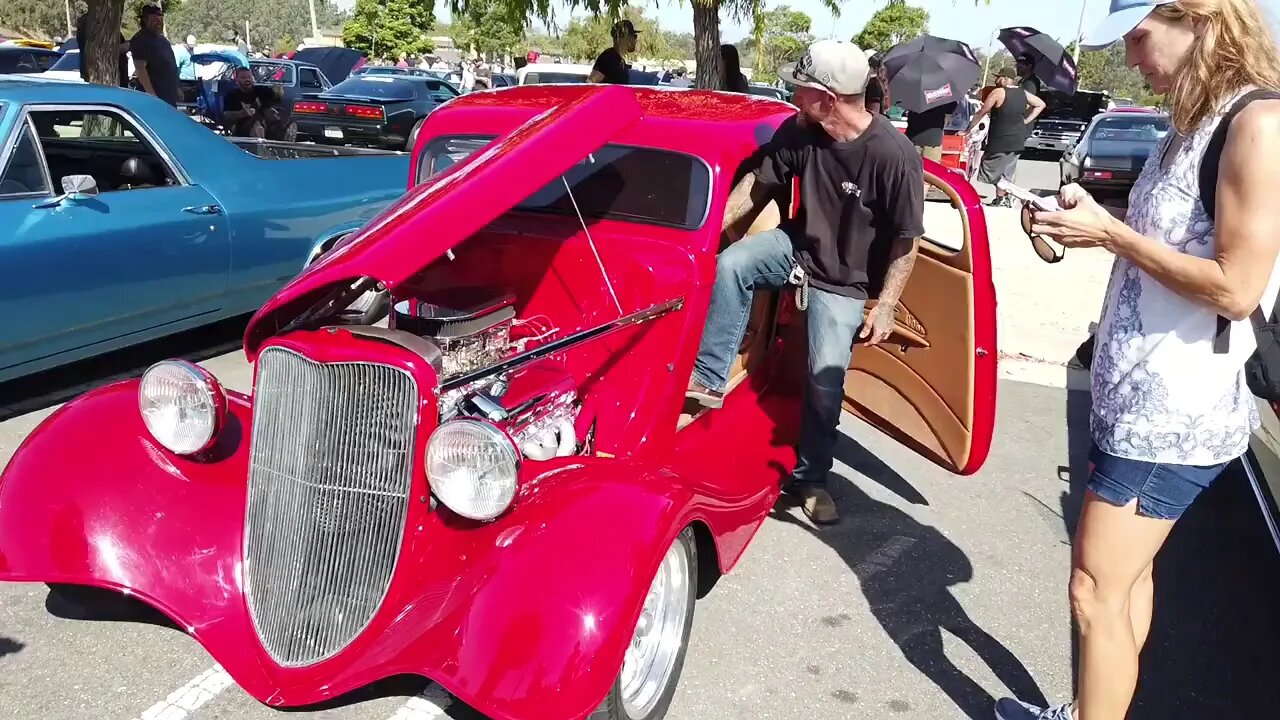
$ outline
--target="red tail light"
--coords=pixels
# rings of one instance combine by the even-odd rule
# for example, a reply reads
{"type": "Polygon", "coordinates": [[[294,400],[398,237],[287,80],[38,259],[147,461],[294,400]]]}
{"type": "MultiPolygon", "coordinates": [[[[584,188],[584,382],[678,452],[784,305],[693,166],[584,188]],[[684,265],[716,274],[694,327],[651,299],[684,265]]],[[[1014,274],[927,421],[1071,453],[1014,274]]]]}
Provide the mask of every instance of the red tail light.
{"type": "Polygon", "coordinates": [[[385,119],[384,112],[381,107],[371,106],[349,105],[345,107],[348,115],[364,119],[382,120],[385,119]]]}
{"type": "Polygon", "coordinates": [[[318,113],[322,114],[328,112],[329,107],[326,103],[320,102],[301,101],[294,104],[294,113],[318,113]]]}
{"type": "Polygon", "coordinates": [[[1094,179],[1103,180],[1112,179],[1113,175],[1112,171],[1102,170],[1086,170],[1084,175],[1086,179],[1094,179]]]}

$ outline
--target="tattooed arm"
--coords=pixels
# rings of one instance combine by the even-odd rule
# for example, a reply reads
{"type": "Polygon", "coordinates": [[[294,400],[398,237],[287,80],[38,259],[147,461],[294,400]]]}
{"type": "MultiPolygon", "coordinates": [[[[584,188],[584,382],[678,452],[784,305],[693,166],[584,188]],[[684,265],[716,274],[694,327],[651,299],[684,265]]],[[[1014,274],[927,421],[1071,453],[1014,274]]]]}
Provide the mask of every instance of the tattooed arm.
{"type": "Polygon", "coordinates": [[[871,312],[859,335],[869,345],[876,345],[886,340],[893,331],[895,310],[913,269],[917,254],[918,238],[924,234],[923,221],[923,192],[924,186],[923,169],[918,162],[904,164],[900,172],[886,183],[886,194],[891,200],[886,209],[888,223],[896,230],[889,252],[887,267],[876,306],[871,312]]]}
{"type": "Polygon", "coordinates": [[[744,176],[731,193],[727,203],[723,222],[722,231],[726,230],[735,225],[761,207],[768,201],[771,192],[769,186],[757,180],[756,173],[749,173],[744,176]]]}
{"type": "Polygon", "coordinates": [[[887,339],[893,330],[895,311],[903,290],[911,274],[917,254],[917,238],[902,237],[894,241],[890,251],[890,258],[883,285],[875,307],[861,330],[859,337],[867,340],[867,345],[876,345],[887,339]]]}

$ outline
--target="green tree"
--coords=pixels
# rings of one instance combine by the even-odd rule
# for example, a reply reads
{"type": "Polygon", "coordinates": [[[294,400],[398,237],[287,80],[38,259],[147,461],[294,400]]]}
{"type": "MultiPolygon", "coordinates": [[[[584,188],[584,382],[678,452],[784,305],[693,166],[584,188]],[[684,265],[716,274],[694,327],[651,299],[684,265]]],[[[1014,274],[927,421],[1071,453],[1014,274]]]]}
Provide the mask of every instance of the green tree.
{"type": "Polygon", "coordinates": [[[456,47],[464,51],[472,49],[487,56],[502,55],[512,52],[526,40],[526,15],[492,0],[472,0],[463,13],[453,16],[448,32],[456,47]]]}
{"type": "MultiPolygon", "coordinates": [[[[577,61],[591,62],[606,48],[612,46],[611,28],[614,21],[602,16],[591,16],[572,19],[562,38],[562,49],[564,54],[577,61]]],[[[623,16],[632,21],[640,33],[636,55],[659,60],[674,58],[673,47],[654,19],[646,17],[642,9],[629,6],[623,16]]]]}
{"type": "Polygon", "coordinates": [[[433,51],[434,45],[427,34],[434,24],[434,0],[357,0],[352,17],[343,28],[343,41],[346,46],[367,52],[370,58],[396,59],[401,55],[416,55],[433,51]]]}
{"type": "MultiPolygon", "coordinates": [[[[764,12],[764,0],[690,0],[693,14],[693,53],[697,68],[695,85],[700,88],[721,88],[723,80],[719,48],[721,43],[720,19],[722,12],[735,19],[756,18],[755,33],[757,38],[763,37],[764,28],[757,18],[764,12]]],[[[610,20],[621,17],[628,4],[625,0],[564,0],[570,11],[582,9],[595,16],[603,16],[610,20]]],[[[546,21],[552,20],[553,0],[494,0],[522,14],[546,21]]],[[[463,12],[474,0],[448,0],[451,13],[455,16],[463,12]]],[[[822,4],[834,14],[838,14],[842,3],[838,0],[822,0],[822,4]]],[[[669,54],[680,54],[673,50],[665,50],[669,54]]]]}
{"type": "MultiPolygon", "coordinates": [[[[166,33],[175,43],[189,34],[195,35],[199,43],[229,44],[235,36],[245,37],[247,19],[249,23],[247,39],[255,50],[272,44],[277,51],[293,50],[301,39],[312,35],[308,0],[274,0],[265,3],[258,0],[183,0],[182,5],[166,16],[166,33]],[[292,44],[284,46],[281,40],[293,40],[292,44]]],[[[339,26],[343,15],[331,0],[316,0],[317,23],[322,28],[339,26]]]]}
{"type": "Polygon", "coordinates": [[[883,52],[900,43],[927,33],[930,14],[922,8],[910,5],[903,0],[890,0],[889,4],[872,15],[860,33],[853,38],[853,42],[863,49],[873,49],[883,52]]]}
{"type": "Polygon", "coordinates": [[[798,60],[814,39],[811,33],[812,22],[809,16],[786,5],[763,12],[758,21],[764,27],[764,36],[760,42],[751,37],[739,47],[740,55],[753,58],[753,78],[760,82],[771,82],[776,80],[776,69],[783,64],[798,60]]]}

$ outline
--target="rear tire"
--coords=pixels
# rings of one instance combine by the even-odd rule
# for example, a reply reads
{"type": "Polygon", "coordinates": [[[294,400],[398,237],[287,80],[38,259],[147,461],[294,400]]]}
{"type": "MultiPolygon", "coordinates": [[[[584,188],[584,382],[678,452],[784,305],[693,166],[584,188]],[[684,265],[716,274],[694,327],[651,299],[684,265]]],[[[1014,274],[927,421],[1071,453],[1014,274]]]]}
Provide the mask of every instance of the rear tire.
{"type": "Polygon", "coordinates": [[[587,720],[660,720],[666,716],[678,685],[689,643],[697,591],[698,571],[697,546],[693,528],[688,526],[675,539],[661,563],[650,588],[621,671],[605,700],[587,720]],[[662,639],[677,634],[680,641],[673,655],[665,655],[662,639]]]}
{"type": "Polygon", "coordinates": [[[409,135],[404,149],[411,152],[414,148],[418,137],[426,118],[424,117],[418,120],[413,127],[409,135]]]}

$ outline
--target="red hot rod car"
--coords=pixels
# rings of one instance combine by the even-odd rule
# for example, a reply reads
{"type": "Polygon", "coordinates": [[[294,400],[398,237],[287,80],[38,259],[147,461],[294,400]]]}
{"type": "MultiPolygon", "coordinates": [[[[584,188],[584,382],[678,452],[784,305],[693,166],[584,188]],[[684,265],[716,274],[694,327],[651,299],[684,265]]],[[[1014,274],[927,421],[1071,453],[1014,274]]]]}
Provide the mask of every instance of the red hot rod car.
{"type": "MultiPolygon", "coordinates": [[[[123,591],[167,614],[209,652],[250,695],[271,706],[311,705],[396,673],[424,675],[486,715],[500,720],[662,717],[671,701],[688,642],[695,597],[734,566],[780,494],[779,482],[792,466],[804,368],[805,322],[789,293],[759,292],[731,389],[721,410],[697,413],[683,399],[709,302],[718,251],[748,228],[719,231],[733,181],[793,108],[772,100],[710,92],[578,85],[526,87],[460,97],[431,115],[421,132],[407,194],[316,263],[262,306],[245,332],[245,353],[255,365],[252,395],[227,391],[204,369],[183,361],[163,361],[138,378],[91,391],[60,409],[27,438],[0,479],[0,579],[123,591]]],[[[924,239],[891,342],[855,351],[846,386],[849,410],[955,473],[972,474],[985,462],[993,431],[996,372],[995,305],[981,201],[961,177],[929,162],[925,175],[950,196],[960,238],[924,239]]],[[[758,230],[791,210],[785,200],[750,220],[758,230]]]]}

